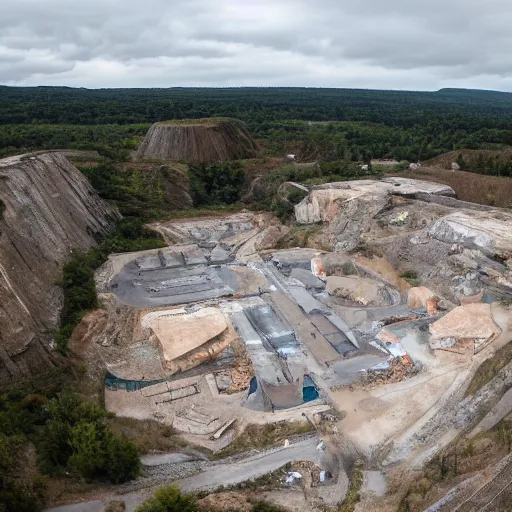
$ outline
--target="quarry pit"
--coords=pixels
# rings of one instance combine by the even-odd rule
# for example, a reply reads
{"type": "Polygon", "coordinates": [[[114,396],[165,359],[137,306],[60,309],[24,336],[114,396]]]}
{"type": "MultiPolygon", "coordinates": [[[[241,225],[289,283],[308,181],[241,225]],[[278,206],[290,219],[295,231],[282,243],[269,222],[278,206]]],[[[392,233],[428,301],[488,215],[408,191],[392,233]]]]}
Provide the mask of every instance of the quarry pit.
{"type": "MultiPolygon", "coordinates": [[[[105,407],[118,416],[159,422],[172,428],[186,441],[217,453],[230,446],[249,424],[265,425],[285,421],[308,421],[317,440],[327,444],[339,497],[347,490],[344,458],[372,460],[380,478],[393,479],[397,469],[417,471],[464,431],[475,437],[491,429],[511,411],[506,393],[512,382],[508,367],[468,397],[465,393],[478,367],[511,341],[509,303],[512,297],[512,244],[508,229],[512,216],[507,210],[458,201],[450,187],[403,178],[386,178],[303,187],[308,193],[295,207],[295,222],[285,225],[271,213],[243,211],[226,215],[156,222],[150,226],[169,244],[161,249],[112,255],[94,274],[101,308],[86,314],[69,343],[70,350],[81,358],[93,378],[105,378],[105,407]],[[317,246],[297,247],[283,242],[304,227],[315,229],[317,246]]],[[[99,199],[81,174],[57,151],[3,160],[0,174],[5,176],[1,193],[4,253],[0,261],[1,278],[7,299],[0,307],[8,317],[23,319],[22,327],[6,323],[24,343],[24,352],[3,350],[3,379],[17,378],[23,371],[34,372],[44,364],[51,367],[48,326],[55,325],[54,302],[34,301],[50,292],[57,274],[38,271],[42,253],[58,265],[74,250],[84,250],[94,245],[94,236],[108,230],[119,214],[99,199]],[[22,265],[16,249],[26,242],[23,225],[42,226],[38,250],[28,245],[22,265]],[[22,179],[41,175],[50,176],[31,199],[22,179]],[[46,216],[45,201],[73,215],[46,216]],[[26,265],[27,271],[14,281],[9,268],[26,265]],[[36,204],[31,211],[22,208],[27,199],[36,204]],[[65,188],[70,180],[78,193],[65,188]],[[59,242],[58,233],[66,233],[65,241],[59,242]]],[[[376,500],[385,505],[389,495],[376,500]]]]}
{"type": "MultiPolygon", "coordinates": [[[[311,248],[267,249],[269,235],[276,232],[278,221],[269,214],[256,214],[248,211],[216,218],[177,220],[152,226],[180,243],[162,249],[113,256],[97,273],[98,290],[107,300],[114,324],[124,323],[118,318],[129,315],[131,323],[122,352],[117,344],[104,347],[102,356],[110,372],[106,389],[106,407],[117,414],[166,422],[197,443],[217,451],[231,442],[236,431],[235,424],[275,422],[284,419],[317,418],[330,409],[347,412],[348,404],[355,404],[339,427],[368,454],[426,414],[460,376],[461,368],[468,370],[487,346],[498,347],[508,329],[499,303],[457,306],[425,288],[411,286],[381,257],[369,258],[357,252],[331,253],[311,248]],[[472,307],[479,307],[482,327],[486,321],[490,327],[459,333],[460,320],[450,332],[450,314],[459,311],[459,319],[472,307]],[[426,401],[425,386],[431,390],[426,401]]],[[[312,221],[316,219],[318,193],[329,190],[329,196],[349,193],[349,204],[355,197],[362,202],[391,200],[420,193],[452,198],[446,187],[405,181],[399,196],[393,195],[398,183],[370,184],[355,182],[352,188],[332,186],[313,191],[304,201],[312,221]]],[[[323,225],[330,231],[340,213],[331,210],[332,221],[323,225]]],[[[389,222],[390,228],[404,237],[404,228],[389,222]]],[[[301,203],[296,207],[298,220],[305,222],[301,203]]],[[[449,221],[434,219],[434,226],[449,221]]]]}
{"type": "MultiPolygon", "coordinates": [[[[311,431],[265,453],[247,454],[216,463],[191,454],[150,454],[143,459],[145,467],[174,467],[190,462],[194,468],[177,480],[184,490],[213,489],[221,483],[239,483],[293,462],[305,471],[330,473],[329,483],[304,493],[304,503],[312,494],[334,508],[348,490],[348,476],[356,458],[365,462],[361,510],[396,510],[395,497],[385,489],[399,479],[409,483],[434,459],[459,440],[477,445],[512,414],[512,362],[490,371],[488,363],[508,347],[512,337],[512,243],[510,210],[459,201],[450,186],[405,178],[389,177],[310,185],[288,181],[285,186],[302,192],[285,224],[272,213],[243,210],[234,213],[156,222],[148,226],[162,235],[166,248],[112,255],[94,274],[100,307],[86,314],[72,335],[68,347],[83,362],[90,377],[104,382],[105,409],[119,417],[156,421],[168,427],[190,445],[204,448],[220,457],[251,425],[266,426],[290,421],[308,425],[311,431]],[[315,233],[298,248],[301,230],[315,233]]],[[[121,217],[115,207],[102,200],[64,153],[53,151],[18,156],[0,160],[0,288],[3,292],[0,315],[4,328],[0,336],[0,382],[22,379],[58,365],[53,337],[63,296],[55,284],[69,255],[93,248],[121,217]]],[[[196,166],[258,156],[259,149],[242,124],[226,119],[155,123],[132,161],[165,162],[180,159],[196,166]]],[[[474,476],[489,497],[510,467],[508,459],[474,476]]],[[[469,500],[463,482],[442,496],[432,510],[455,510],[469,500]]]]}
{"type": "Polygon", "coordinates": [[[100,328],[91,328],[92,351],[108,368],[105,391],[106,409],[120,416],[158,420],[174,428],[185,440],[217,452],[230,445],[245,425],[308,419],[318,432],[331,432],[323,439],[350,444],[359,455],[369,459],[381,453],[378,466],[384,475],[392,474],[397,464],[418,469],[471,421],[466,412],[472,402],[491,399],[478,396],[463,399],[464,391],[477,366],[510,341],[508,308],[502,302],[509,294],[507,265],[502,262],[512,248],[502,230],[507,212],[459,203],[449,188],[401,178],[381,183],[344,182],[314,188],[295,208],[298,223],[320,222],[322,233],[337,252],[308,248],[274,248],[290,230],[270,214],[245,211],[229,215],[155,223],[152,227],[174,243],[162,249],[112,256],[96,273],[96,284],[108,314],[100,328]],[[371,210],[355,222],[355,215],[372,203],[371,210]]]}

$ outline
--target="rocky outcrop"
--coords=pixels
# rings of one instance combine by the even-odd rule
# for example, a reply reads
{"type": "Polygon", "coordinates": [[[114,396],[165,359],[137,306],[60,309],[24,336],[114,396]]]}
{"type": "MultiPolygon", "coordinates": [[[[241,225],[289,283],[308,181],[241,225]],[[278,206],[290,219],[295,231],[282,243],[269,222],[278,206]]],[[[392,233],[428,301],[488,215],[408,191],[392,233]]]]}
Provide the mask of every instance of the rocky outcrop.
{"type": "Polygon", "coordinates": [[[0,269],[0,384],[31,374],[51,365],[51,358],[48,351],[52,338],[51,332],[57,328],[62,300],[60,288],[54,284],[61,276],[62,265],[75,250],[88,250],[119,216],[117,212],[100,199],[87,180],[62,154],[53,152],[40,154],[11,157],[0,161],[0,269]]]}
{"type": "Polygon", "coordinates": [[[298,224],[328,223],[334,249],[341,252],[351,250],[359,244],[361,234],[368,230],[373,219],[388,207],[392,196],[401,196],[414,198],[415,194],[435,194],[453,196],[455,192],[450,187],[434,183],[402,178],[386,178],[382,180],[364,180],[330,183],[315,187],[305,199],[295,206],[295,216],[298,224]]]}
{"type": "Polygon", "coordinates": [[[407,305],[410,310],[415,311],[422,311],[430,309],[432,309],[433,305],[435,302],[436,297],[435,293],[425,287],[421,286],[412,288],[408,291],[407,300],[407,305]]]}
{"type": "Polygon", "coordinates": [[[184,356],[191,356],[194,366],[216,355],[229,344],[219,338],[228,328],[227,318],[219,309],[212,307],[207,307],[186,315],[185,310],[166,310],[149,313],[142,318],[142,325],[149,327],[156,339],[161,357],[163,367],[170,371],[176,370],[176,366],[181,367],[181,364],[176,365],[175,363],[183,363],[184,356]]]}
{"type": "Polygon", "coordinates": [[[206,163],[251,158],[258,156],[260,148],[240,121],[226,119],[201,119],[185,121],[169,121],[152,124],[137,152],[136,157],[140,159],[181,160],[192,163],[206,163]]]}
{"type": "Polygon", "coordinates": [[[497,337],[502,332],[494,321],[490,304],[474,303],[457,307],[435,322],[429,328],[431,334],[430,345],[432,349],[445,348],[449,348],[459,342],[469,340],[474,342],[474,352],[476,353],[497,337]]]}
{"type": "Polygon", "coordinates": [[[510,228],[512,221],[512,214],[499,211],[492,212],[455,212],[440,219],[430,227],[429,235],[445,243],[459,244],[465,247],[479,249],[488,254],[506,260],[512,257],[512,232],[510,228]]]}
{"type": "MultiPolygon", "coordinates": [[[[308,196],[295,207],[295,215],[298,223],[307,224],[322,222],[329,222],[339,215],[340,210],[344,208],[346,203],[356,203],[362,200],[370,206],[374,201],[385,205],[390,195],[414,196],[421,193],[450,196],[456,195],[451,187],[435,183],[403,178],[394,177],[381,180],[362,180],[328,183],[314,187],[308,196]]],[[[379,211],[383,208],[377,206],[372,209],[379,211]]]]}
{"type": "Polygon", "coordinates": [[[330,276],[326,278],[326,289],[329,294],[363,306],[388,306],[400,303],[400,295],[397,290],[392,290],[383,283],[379,281],[361,277],[353,276],[339,277],[341,276],[330,276]]]}

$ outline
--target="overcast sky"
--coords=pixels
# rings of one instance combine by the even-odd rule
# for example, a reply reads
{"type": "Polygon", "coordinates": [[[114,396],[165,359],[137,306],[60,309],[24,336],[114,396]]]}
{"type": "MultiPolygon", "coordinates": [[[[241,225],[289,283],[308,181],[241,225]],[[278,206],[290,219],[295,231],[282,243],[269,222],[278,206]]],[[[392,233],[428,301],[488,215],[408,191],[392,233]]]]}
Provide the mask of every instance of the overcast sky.
{"type": "Polygon", "coordinates": [[[11,85],[62,85],[92,87],[251,86],[304,86],[434,90],[444,87],[484,88],[512,91],[512,0],[0,0],[0,83],[11,85]]]}

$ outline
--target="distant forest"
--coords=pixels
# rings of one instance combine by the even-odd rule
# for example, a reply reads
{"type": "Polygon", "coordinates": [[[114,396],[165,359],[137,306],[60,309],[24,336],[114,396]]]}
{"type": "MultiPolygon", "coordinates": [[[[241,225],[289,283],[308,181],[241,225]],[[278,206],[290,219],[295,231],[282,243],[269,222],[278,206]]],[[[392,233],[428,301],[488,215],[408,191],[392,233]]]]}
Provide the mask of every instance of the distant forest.
{"type": "Polygon", "coordinates": [[[132,149],[151,123],[162,120],[209,117],[231,117],[241,119],[262,143],[270,155],[279,155],[300,143],[309,156],[321,156],[328,152],[324,159],[365,160],[369,158],[392,157],[411,161],[422,160],[456,149],[499,149],[505,145],[512,145],[512,94],[489,91],[446,89],[435,92],[386,91],[345,89],[283,88],[227,88],[103,89],[94,90],[59,87],[42,87],[24,88],[0,86],[0,156],[28,150],[58,148],[105,148],[109,150],[132,149]]]}
{"type": "Polygon", "coordinates": [[[361,121],[409,128],[417,124],[424,125],[431,121],[442,122],[442,126],[454,129],[483,128],[509,129],[512,116],[512,94],[499,92],[455,89],[445,89],[435,92],[388,91],[349,89],[277,88],[181,88],[157,89],[99,89],[95,90],[60,87],[0,87],[0,124],[126,124],[149,123],[169,119],[196,118],[216,116],[234,117],[255,124],[279,120],[336,121],[361,121]]]}

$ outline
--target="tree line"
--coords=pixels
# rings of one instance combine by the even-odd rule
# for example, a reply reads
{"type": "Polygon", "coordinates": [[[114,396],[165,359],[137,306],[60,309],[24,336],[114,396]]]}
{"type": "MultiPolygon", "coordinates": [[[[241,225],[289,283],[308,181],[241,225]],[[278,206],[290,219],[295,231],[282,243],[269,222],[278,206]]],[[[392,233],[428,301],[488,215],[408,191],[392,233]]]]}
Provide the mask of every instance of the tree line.
{"type": "Polygon", "coordinates": [[[266,121],[294,119],[312,121],[362,121],[407,127],[430,122],[447,122],[457,129],[468,126],[508,129],[512,113],[512,96],[508,93],[454,89],[446,89],[435,92],[388,91],[353,89],[291,88],[189,88],[145,89],[91,89],[60,87],[4,87],[0,88],[0,124],[125,124],[148,123],[170,119],[213,117],[233,117],[249,122],[261,123],[266,121]]]}

